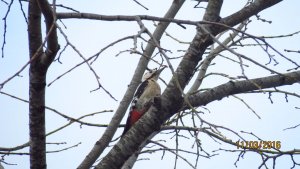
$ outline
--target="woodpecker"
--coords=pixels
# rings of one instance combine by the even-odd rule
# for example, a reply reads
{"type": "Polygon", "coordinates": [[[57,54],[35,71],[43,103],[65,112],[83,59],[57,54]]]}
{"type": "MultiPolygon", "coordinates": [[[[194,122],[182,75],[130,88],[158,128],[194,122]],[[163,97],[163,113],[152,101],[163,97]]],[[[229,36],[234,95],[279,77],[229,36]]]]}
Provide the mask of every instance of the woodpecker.
{"type": "Polygon", "coordinates": [[[154,98],[161,95],[161,90],[159,85],[157,81],[161,72],[167,67],[165,65],[163,68],[157,69],[150,70],[150,71],[145,73],[142,79],[142,82],[137,89],[132,100],[130,109],[125,128],[124,129],[122,136],[126,135],[125,134],[131,127],[136,122],[141,118],[144,113],[148,111],[154,98]]]}

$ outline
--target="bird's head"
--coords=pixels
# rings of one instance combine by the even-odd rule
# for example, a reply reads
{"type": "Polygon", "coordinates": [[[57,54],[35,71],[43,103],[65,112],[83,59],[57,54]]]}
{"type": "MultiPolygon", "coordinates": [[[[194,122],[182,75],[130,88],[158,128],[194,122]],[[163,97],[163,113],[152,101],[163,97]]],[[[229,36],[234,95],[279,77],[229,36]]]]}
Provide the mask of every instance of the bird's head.
{"type": "Polygon", "coordinates": [[[160,73],[168,66],[162,66],[161,68],[157,69],[157,68],[150,70],[144,74],[143,79],[142,77],[142,82],[152,78],[152,79],[157,80],[158,80],[160,73]]]}

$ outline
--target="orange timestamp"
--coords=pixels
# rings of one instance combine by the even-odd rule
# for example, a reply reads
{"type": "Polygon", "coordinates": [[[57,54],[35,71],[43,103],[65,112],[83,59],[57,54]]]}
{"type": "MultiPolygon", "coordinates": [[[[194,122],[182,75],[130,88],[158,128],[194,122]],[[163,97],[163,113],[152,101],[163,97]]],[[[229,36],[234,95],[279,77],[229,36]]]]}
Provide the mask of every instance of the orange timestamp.
{"type": "Polygon", "coordinates": [[[281,142],[279,141],[264,141],[260,140],[262,141],[237,141],[236,144],[238,150],[239,148],[246,149],[244,148],[248,149],[269,149],[273,148],[280,149],[281,147],[281,142]]]}

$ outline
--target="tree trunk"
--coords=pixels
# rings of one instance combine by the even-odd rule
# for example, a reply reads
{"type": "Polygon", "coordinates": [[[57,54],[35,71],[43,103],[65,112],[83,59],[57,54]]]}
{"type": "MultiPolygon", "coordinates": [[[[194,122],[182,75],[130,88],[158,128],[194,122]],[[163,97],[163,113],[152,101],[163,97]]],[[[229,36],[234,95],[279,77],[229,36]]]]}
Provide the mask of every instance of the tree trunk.
{"type": "Polygon", "coordinates": [[[46,147],[45,124],[45,96],[46,76],[47,70],[50,65],[54,59],[59,48],[54,21],[54,18],[50,6],[46,0],[40,1],[32,0],[29,2],[28,13],[29,13],[28,20],[28,30],[29,46],[30,58],[29,81],[29,118],[30,140],[30,169],[46,169],[46,147]],[[47,37],[45,38],[47,43],[47,47],[46,52],[43,52],[43,48],[44,44],[42,41],[41,24],[41,13],[43,13],[46,21],[46,27],[47,37]]]}

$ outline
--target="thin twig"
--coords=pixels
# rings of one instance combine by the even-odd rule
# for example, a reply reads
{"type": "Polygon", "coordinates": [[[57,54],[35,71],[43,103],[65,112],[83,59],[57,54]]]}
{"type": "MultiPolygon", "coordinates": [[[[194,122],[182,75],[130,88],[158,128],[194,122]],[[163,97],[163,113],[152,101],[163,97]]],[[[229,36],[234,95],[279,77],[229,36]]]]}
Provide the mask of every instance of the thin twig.
{"type": "MultiPolygon", "coordinates": [[[[3,41],[1,49],[2,53],[2,59],[4,56],[4,49],[6,42],[7,25],[7,18],[10,11],[12,5],[14,1],[15,0],[11,0],[11,1],[8,6],[6,13],[3,19],[2,19],[4,22],[4,26],[3,37],[3,41]]],[[[0,88],[1,90],[1,86],[0,84],[0,88]]],[[[3,1],[1,2],[6,2],[4,1],[3,1]]]]}
{"type": "Polygon", "coordinates": [[[135,2],[140,6],[147,10],[149,10],[149,9],[136,0],[132,0],[135,2]]]}
{"type": "Polygon", "coordinates": [[[39,57],[39,52],[41,51],[43,47],[46,43],[49,36],[52,31],[53,28],[54,30],[54,24],[53,24],[50,29],[43,42],[41,45],[33,55],[28,62],[23,65],[18,71],[4,81],[0,84],[0,92],[1,90],[4,86],[4,85],[17,76],[19,76],[22,71],[34,60],[37,59],[38,55],[39,57]]]}

